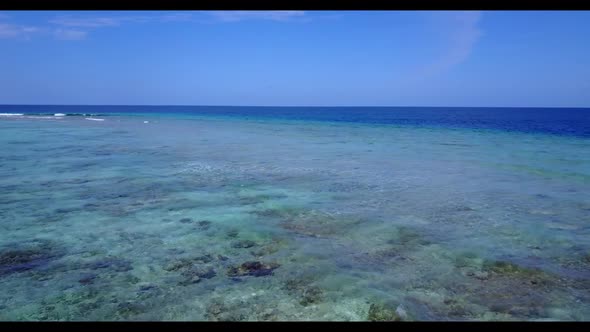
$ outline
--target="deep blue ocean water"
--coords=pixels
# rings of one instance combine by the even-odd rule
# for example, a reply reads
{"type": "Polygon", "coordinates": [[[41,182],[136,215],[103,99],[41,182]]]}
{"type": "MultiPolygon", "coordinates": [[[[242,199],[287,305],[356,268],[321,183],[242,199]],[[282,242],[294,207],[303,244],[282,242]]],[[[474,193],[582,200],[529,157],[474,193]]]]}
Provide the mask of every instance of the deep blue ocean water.
{"type": "Polygon", "coordinates": [[[292,120],[404,125],[425,126],[435,126],[519,131],[590,137],[590,108],[492,108],[470,107],[237,107],[215,106],[63,106],[41,105],[0,105],[0,113],[22,113],[45,114],[64,113],[77,114],[81,113],[98,114],[145,114],[165,116],[198,115],[227,116],[245,118],[271,118],[292,120]]]}

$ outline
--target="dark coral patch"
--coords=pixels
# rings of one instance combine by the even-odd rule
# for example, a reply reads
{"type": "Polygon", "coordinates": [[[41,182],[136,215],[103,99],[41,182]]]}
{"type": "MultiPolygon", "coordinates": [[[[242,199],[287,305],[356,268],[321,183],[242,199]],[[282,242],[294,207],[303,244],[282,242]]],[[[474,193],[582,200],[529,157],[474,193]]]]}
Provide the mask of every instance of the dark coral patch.
{"type": "Polygon", "coordinates": [[[297,296],[301,305],[306,306],[317,303],[321,301],[323,297],[323,290],[316,286],[310,284],[312,280],[304,279],[290,279],[285,283],[284,288],[290,295],[297,296]]]}
{"type": "Polygon", "coordinates": [[[249,240],[242,240],[232,243],[232,248],[250,248],[256,246],[257,244],[256,242],[249,240]]]}
{"type": "Polygon", "coordinates": [[[211,224],[211,221],[205,220],[200,220],[202,221],[198,221],[198,225],[199,229],[204,230],[208,230],[211,224]]]}
{"type": "Polygon", "coordinates": [[[369,310],[367,320],[372,321],[402,321],[403,319],[395,310],[386,306],[378,304],[371,304],[369,310]]]}
{"type": "Polygon", "coordinates": [[[182,272],[182,276],[185,278],[178,284],[184,286],[200,282],[203,279],[209,279],[215,277],[216,273],[214,269],[210,268],[205,268],[194,266],[182,272]]]}
{"type": "Polygon", "coordinates": [[[133,268],[130,261],[118,258],[112,257],[108,257],[103,259],[102,259],[88,263],[85,267],[93,270],[104,269],[108,269],[112,270],[116,272],[126,272],[132,270],[133,268]]]}
{"type": "Polygon", "coordinates": [[[56,250],[50,243],[41,241],[29,246],[22,248],[18,248],[18,245],[14,245],[19,249],[9,249],[0,251],[0,276],[8,274],[26,271],[42,266],[47,265],[49,262],[62,256],[61,251],[56,250]]]}
{"type": "Polygon", "coordinates": [[[81,276],[81,278],[77,281],[81,284],[84,285],[93,284],[97,277],[97,275],[95,274],[85,274],[81,276]]]}
{"type": "Polygon", "coordinates": [[[510,262],[502,261],[486,261],[483,265],[483,270],[486,272],[491,273],[495,276],[515,279],[527,283],[534,285],[547,284],[552,280],[551,276],[542,270],[531,268],[527,268],[510,262]]]}
{"type": "Polygon", "coordinates": [[[233,267],[229,268],[227,272],[228,276],[232,277],[245,276],[253,276],[258,277],[272,275],[274,269],[280,267],[280,264],[276,263],[268,263],[268,264],[256,261],[250,261],[244,263],[237,267],[233,267]]]}

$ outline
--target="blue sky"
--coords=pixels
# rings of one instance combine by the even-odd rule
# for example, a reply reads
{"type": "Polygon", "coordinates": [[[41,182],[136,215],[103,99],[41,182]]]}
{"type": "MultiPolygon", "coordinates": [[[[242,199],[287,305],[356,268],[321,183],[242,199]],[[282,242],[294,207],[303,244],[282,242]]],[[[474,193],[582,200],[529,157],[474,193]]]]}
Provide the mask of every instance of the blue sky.
{"type": "Polygon", "coordinates": [[[469,106],[590,107],[590,11],[585,11],[297,11],[121,11],[65,11],[2,11],[0,15],[0,104],[246,105],[327,106],[469,106]]]}

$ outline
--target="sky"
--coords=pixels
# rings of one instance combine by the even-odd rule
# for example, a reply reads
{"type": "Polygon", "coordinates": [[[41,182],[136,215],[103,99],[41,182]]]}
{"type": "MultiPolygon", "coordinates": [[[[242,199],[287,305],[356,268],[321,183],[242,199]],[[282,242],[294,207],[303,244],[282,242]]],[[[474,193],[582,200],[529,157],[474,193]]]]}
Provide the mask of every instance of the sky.
{"type": "Polygon", "coordinates": [[[119,11],[0,11],[0,104],[166,105],[305,106],[454,106],[479,107],[590,107],[590,11],[119,11]]]}

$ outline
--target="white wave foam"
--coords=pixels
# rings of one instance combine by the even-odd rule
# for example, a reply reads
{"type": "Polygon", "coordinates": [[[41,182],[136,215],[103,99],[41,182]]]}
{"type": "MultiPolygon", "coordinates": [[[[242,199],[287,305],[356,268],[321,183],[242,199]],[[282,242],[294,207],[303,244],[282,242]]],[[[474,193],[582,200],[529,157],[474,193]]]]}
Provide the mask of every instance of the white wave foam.
{"type": "Polygon", "coordinates": [[[27,116],[24,118],[37,119],[61,119],[60,117],[56,118],[52,116],[27,116]]]}
{"type": "Polygon", "coordinates": [[[55,113],[54,116],[58,117],[62,117],[67,115],[63,113],[62,113],[55,113]]]}
{"type": "Polygon", "coordinates": [[[25,114],[17,113],[0,113],[0,116],[22,116],[25,114]]]}
{"type": "Polygon", "coordinates": [[[85,118],[86,120],[99,121],[104,121],[104,119],[94,118],[85,118]]]}

